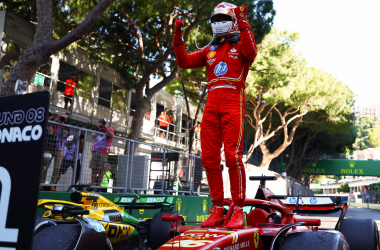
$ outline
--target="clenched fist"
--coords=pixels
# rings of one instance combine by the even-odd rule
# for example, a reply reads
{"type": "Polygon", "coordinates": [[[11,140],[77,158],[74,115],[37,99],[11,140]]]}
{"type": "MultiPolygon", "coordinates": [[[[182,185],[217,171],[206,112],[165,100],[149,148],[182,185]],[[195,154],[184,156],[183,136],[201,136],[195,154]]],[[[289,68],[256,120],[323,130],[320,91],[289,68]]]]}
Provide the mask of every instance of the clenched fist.
{"type": "Polygon", "coordinates": [[[175,34],[182,34],[183,31],[186,24],[185,21],[181,20],[176,20],[175,29],[175,34]]]}

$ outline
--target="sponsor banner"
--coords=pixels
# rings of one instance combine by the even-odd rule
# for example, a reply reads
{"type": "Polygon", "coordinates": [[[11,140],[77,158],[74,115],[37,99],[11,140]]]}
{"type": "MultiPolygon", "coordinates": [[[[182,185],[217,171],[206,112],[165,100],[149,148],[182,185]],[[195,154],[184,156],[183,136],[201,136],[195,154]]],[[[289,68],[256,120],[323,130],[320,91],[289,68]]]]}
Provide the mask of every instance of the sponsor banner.
{"type": "MultiPolygon", "coordinates": [[[[173,199],[172,197],[140,197],[140,199],[138,199],[137,198],[136,203],[153,203],[151,204],[158,203],[162,203],[164,202],[171,203],[173,199]]],[[[135,197],[121,197],[119,201],[119,203],[132,203],[135,197]]]]}
{"type": "Polygon", "coordinates": [[[0,98],[0,180],[1,184],[0,207],[0,249],[31,249],[34,232],[34,227],[37,210],[37,202],[40,183],[41,169],[44,150],[44,141],[46,133],[50,94],[46,91],[30,94],[6,97],[0,98]]]}
{"type": "Polygon", "coordinates": [[[321,160],[311,166],[307,168],[303,171],[304,174],[321,175],[347,175],[376,176],[380,176],[380,161],[371,161],[349,160],[321,160]]]}

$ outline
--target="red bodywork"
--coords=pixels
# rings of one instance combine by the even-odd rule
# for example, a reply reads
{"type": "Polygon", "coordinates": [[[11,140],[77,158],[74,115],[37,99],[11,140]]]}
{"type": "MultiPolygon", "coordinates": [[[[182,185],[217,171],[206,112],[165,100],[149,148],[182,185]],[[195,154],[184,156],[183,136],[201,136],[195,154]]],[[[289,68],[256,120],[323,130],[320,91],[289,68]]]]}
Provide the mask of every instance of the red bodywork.
{"type": "MultiPolygon", "coordinates": [[[[268,248],[274,236],[284,227],[294,223],[305,222],[303,226],[295,226],[286,233],[289,234],[305,231],[318,231],[318,227],[321,223],[320,219],[306,218],[293,213],[293,210],[285,205],[280,199],[273,199],[267,198],[274,194],[268,189],[260,187],[266,199],[246,199],[243,206],[252,206],[252,210],[247,215],[247,225],[240,229],[234,230],[227,229],[226,225],[231,217],[234,205],[232,200],[224,199],[224,205],[229,207],[224,224],[217,227],[183,226],[177,226],[177,222],[183,221],[182,216],[164,215],[162,220],[171,221],[173,228],[168,234],[177,236],[165,244],[158,249],[178,249],[182,248],[189,249],[214,249],[227,250],[268,248]],[[267,215],[276,212],[280,218],[282,223],[275,223],[270,217],[267,223],[267,215]]],[[[331,209],[334,207],[328,206],[321,206],[320,209],[331,209]]],[[[186,223],[200,223],[187,221],[186,223]]],[[[331,231],[339,234],[341,232],[331,231]]],[[[343,209],[347,209],[346,205],[343,209]]]]}

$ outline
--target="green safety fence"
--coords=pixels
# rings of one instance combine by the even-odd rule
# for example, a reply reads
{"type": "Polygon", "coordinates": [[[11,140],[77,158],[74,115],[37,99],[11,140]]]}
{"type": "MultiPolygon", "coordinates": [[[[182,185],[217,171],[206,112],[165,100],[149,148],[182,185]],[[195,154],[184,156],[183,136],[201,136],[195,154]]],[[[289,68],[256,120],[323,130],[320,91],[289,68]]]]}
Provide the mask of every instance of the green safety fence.
{"type": "MultiPolygon", "coordinates": [[[[165,196],[174,198],[169,200],[171,200],[173,204],[178,204],[178,208],[179,212],[183,215],[186,221],[205,221],[209,216],[207,213],[212,204],[210,197],[200,196],[186,196],[162,195],[158,195],[161,197],[165,196]]],[[[71,192],[62,192],[40,191],[39,199],[48,199],[70,201],[70,196],[71,192]]],[[[160,209],[135,209],[131,212],[133,216],[139,219],[146,219],[153,218],[154,214],[160,211],[160,209]]],[[[132,194],[114,193],[99,193],[106,198],[112,201],[117,201],[118,197],[136,197],[132,194]]],[[[37,216],[42,216],[44,211],[42,208],[37,211],[37,216]]],[[[152,197],[152,195],[145,195],[143,194],[139,197],[146,197],[144,196],[152,197]]]]}

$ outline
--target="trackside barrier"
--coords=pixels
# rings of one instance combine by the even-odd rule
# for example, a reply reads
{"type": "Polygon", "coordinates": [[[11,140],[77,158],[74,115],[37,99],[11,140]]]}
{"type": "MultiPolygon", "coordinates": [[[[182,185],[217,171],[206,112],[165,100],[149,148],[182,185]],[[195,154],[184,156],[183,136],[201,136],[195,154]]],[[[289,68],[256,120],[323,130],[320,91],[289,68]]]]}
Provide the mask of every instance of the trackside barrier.
{"type": "Polygon", "coordinates": [[[351,203],[350,201],[349,206],[352,207],[363,208],[376,210],[380,210],[380,204],[363,203],[351,203]]]}
{"type": "MultiPolygon", "coordinates": [[[[115,136],[109,149],[109,154],[104,153],[108,150],[101,150],[100,153],[93,149],[94,143],[99,145],[97,141],[103,137],[106,133],[60,123],[48,121],[48,133],[46,137],[41,184],[46,191],[52,186],[61,191],[66,191],[70,185],[78,184],[85,184],[104,192],[108,187],[112,192],[179,195],[209,195],[207,178],[200,157],[158,146],[115,136]],[[104,175],[108,170],[113,176],[111,177],[104,175]],[[107,170],[107,162],[110,165],[107,170]],[[108,181],[109,187],[105,186],[108,181]]],[[[104,149],[108,145],[102,145],[104,149]]]]}
{"type": "Polygon", "coordinates": [[[291,196],[297,196],[300,192],[301,196],[304,196],[309,197],[314,196],[314,193],[306,187],[304,186],[293,178],[292,177],[288,177],[287,179],[288,195],[291,196]]]}

